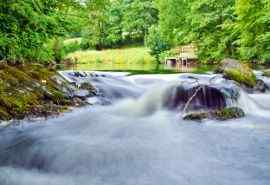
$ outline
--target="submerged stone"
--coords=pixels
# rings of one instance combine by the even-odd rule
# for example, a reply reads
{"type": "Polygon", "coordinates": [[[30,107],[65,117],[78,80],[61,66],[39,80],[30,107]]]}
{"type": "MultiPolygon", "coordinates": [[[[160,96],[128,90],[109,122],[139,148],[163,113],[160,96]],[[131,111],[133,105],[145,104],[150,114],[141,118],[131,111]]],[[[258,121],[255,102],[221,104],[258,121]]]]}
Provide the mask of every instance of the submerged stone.
{"type": "Polygon", "coordinates": [[[204,119],[214,119],[222,121],[244,117],[245,115],[244,111],[240,108],[236,107],[228,107],[230,108],[225,108],[220,110],[210,111],[192,112],[185,115],[184,115],[183,119],[186,120],[200,121],[204,119]]]}
{"type": "Polygon", "coordinates": [[[244,111],[240,108],[236,107],[228,107],[230,108],[225,108],[221,110],[210,112],[211,116],[218,120],[226,120],[240,118],[245,116],[245,115],[244,111]]]}

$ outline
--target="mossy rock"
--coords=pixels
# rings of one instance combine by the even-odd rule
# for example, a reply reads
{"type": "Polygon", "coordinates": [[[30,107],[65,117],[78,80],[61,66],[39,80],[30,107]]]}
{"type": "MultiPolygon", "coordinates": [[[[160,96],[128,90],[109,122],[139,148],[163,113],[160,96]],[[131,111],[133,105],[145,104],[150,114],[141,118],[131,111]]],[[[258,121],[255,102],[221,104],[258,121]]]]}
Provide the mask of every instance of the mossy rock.
{"type": "Polygon", "coordinates": [[[38,100],[30,93],[24,92],[26,93],[20,93],[9,95],[0,94],[0,106],[6,109],[9,114],[16,118],[22,118],[28,113],[29,107],[33,105],[38,104],[38,100]]]}
{"type": "Polygon", "coordinates": [[[185,115],[184,115],[183,119],[186,120],[201,121],[201,120],[209,118],[209,113],[207,112],[191,112],[193,113],[189,113],[185,115]]]}
{"type": "Polygon", "coordinates": [[[225,108],[221,110],[215,111],[214,111],[211,113],[212,117],[213,117],[218,120],[226,120],[240,118],[245,116],[245,115],[244,111],[240,108],[236,107],[232,107],[228,108],[225,108]]]}
{"type": "Polygon", "coordinates": [[[268,69],[266,70],[263,71],[263,76],[270,77],[270,69],[268,69]]]}
{"type": "MultiPolygon", "coordinates": [[[[39,64],[35,64],[27,63],[19,65],[9,65],[3,63],[0,67],[0,120],[7,120],[13,118],[22,119],[26,116],[32,115],[43,116],[59,113],[67,109],[67,107],[72,105],[72,101],[71,97],[67,95],[63,89],[67,89],[68,84],[63,83],[59,84],[53,77],[53,76],[57,75],[56,71],[48,69],[44,66],[39,64]]],[[[83,84],[83,88],[92,91],[93,87],[89,84],[83,84]]]]}
{"type": "Polygon", "coordinates": [[[224,72],[224,74],[225,78],[236,81],[237,82],[240,84],[244,85],[251,88],[255,87],[256,83],[256,77],[254,73],[250,69],[243,67],[245,68],[237,69],[226,69],[224,72]]]}
{"type": "Polygon", "coordinates": [[[80,89],[85,89],[86,90],[93,91],[96,89],[89,83],[85,82],[80,84],[80,89]]]}
{"type": "Polygon", "coordinates": [[[237,82],[250,88],[253,88],[256,84],[256,75],[254,74],[252,69],[246,64],[233,59],[224,59],[221,63],[220,67],[217,68],[215,72],[223,74],[225,78],[236,81],[237,82]]]}
{"type": "Polygon", "coordinates": [[[0,109],[0,120],[6,121],[12,119],[12,117],[5,109],[1,108],[0,109]]]}
{"type": "Polygon", "coordinates": [[[214,119],[222,121],[244,117],[245,115],[244,111],[240,108],[236,107],[228,107],[230,108],[226,108],[219,110],[210,111],[196,112],[189,113],[184,116],[183,119],[186,120],[200,121],[204,119],[214,119]]]}

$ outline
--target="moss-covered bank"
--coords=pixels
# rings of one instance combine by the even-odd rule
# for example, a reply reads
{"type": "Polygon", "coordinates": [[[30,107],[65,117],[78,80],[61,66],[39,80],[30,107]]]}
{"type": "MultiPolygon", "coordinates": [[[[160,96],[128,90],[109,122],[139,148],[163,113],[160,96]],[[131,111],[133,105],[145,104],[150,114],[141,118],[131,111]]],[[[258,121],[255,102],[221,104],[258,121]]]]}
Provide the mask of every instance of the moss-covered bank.
{"type": "Polygon", "coordinates": [[[70,97],[66,96],[60,88],[56,81],[53,77],[56,75],[56,71],[39,64],[23,64],[11,65],[4,62],[0,62],[0,120],[21,119],[25,118],[27,116],[46,116],[54,114],[58,114],[68,108],[68,106],[72,105],[73,101],[70,97]]]}

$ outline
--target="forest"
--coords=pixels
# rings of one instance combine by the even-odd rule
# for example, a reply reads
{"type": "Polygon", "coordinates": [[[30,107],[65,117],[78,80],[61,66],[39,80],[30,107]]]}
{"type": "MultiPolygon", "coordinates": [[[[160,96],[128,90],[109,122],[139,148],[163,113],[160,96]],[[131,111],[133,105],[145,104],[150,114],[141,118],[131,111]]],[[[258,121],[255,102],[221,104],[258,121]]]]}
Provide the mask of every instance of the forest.
{"type": "Polygon", "coordinates": [[[101,50],[107,48],[115,48],[136,43],[144,44],[151,49],[151,54],[158,60],[172,48],[186,44],[194,43],[198,49],[197,53],[201,62],[212,63],[217,63],[223,59],[228,57],[250,62],[267,64],[270,60],[270,0],[229,0],[225,1],[219,0],[101,0],[0,0],[0,60],[48,63],[52,61],[60,62],[70,52],[81,49],[92,49],[101,50]],[[78,44],[63,45],[63,41],[68,38],[80,37],[82,41],[78,44]]]}

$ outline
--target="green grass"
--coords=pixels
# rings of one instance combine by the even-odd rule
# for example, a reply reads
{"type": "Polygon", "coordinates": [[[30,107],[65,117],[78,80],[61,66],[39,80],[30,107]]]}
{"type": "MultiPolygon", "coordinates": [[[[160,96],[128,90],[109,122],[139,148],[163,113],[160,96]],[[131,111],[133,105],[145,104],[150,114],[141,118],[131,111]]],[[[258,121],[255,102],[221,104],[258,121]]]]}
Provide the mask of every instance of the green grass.
{"type": "Polygon", "coordinates": [[[157,65],[153,57],[149,54],[149,50],[145,47],[141,46],[132,46],[134,47],[129,47],[117,49],[108,49],[100,51],[93,50],[89,50],[83,51],[84,50],[77,51],[68,55],[67,58],[77,59],[78,62],[77,69],[82,70],[141,70],[146,71],[155,69],[157,65]]]}
{"type": "MultiPolygon", "coordinates": [[[[76,70],[88,70],[109,71],[115,71],[119,72],[120,71],[129,72],[132,74],[166,74],[179,73],[179,70],[166,68],[162,63],[158,65],[154,58],[149,54],[149,49],[143,46],[137,45],[128,46],[116,49],[107,49],[99,51],[95,50],[80,50],[69,54],[67,57],[73,59],[73,61],[77,60],[77,64],[75,67],[76,70]]],[[[198,67],[191,70],[190,72],[202,74],[214,69],[213,66],[203,65],[198,65],[198,67]]],[[[71,42],[74,40],[70,40],[67,42],[71,42]]]]}

